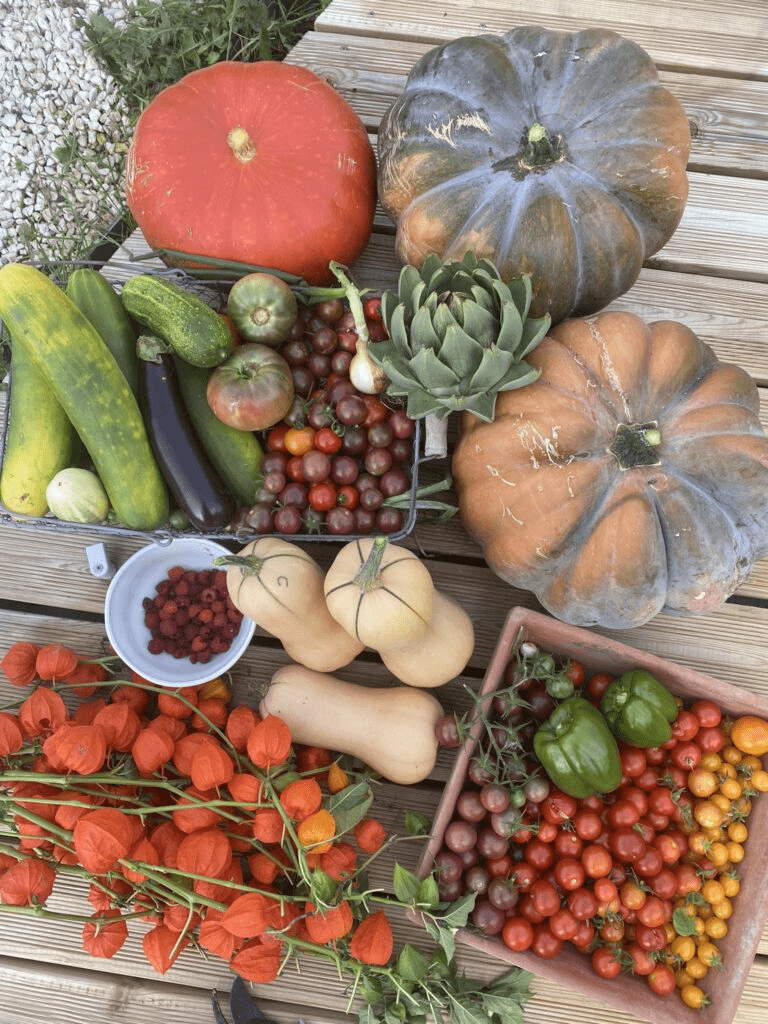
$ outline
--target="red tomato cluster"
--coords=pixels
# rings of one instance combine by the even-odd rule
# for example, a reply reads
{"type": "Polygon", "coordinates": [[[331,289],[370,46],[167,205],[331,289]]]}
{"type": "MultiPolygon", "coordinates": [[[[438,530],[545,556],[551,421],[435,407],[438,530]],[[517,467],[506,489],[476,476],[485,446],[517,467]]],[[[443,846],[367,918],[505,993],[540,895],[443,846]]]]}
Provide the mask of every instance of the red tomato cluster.
{"type": "MultiPolygon", "coordinates": [[[[752,792],[764,790],[768,779],[758,758],[746,756],[732,744],[719,706],[706,699],[679,708],[670,740],[661,747],[646,749],[619,743],[623,780],[614,792],[577,799],[552,786],[532,753],[531,735],[556,704],[541,685],[526,683],[525,706],[495,699],[495,716],[487,722],[483,750],[471,761],[468,778],[436,859],[442,899],[454,899],[466,892],[477,893],[471,924],[485,935],[497,935],[511,951],[530,951],[543,958],[556,958],[567,942],[590,958],[593,970],[602,978],[615,978],[625,970],[645,978],[652,992],[666,996],[677,991],[688,1006],[704,1006],[708,1000],[697,983],[718,958],[716,942],[727,933],[743,850],[752,792]],[[491,769],[490,747],[506,745],[510,769],[506,777],[491,769]],[[509,742],[511,716],[518,745],[509,742]]],[[[612,677],[603,673],[585,679],[582,665],[570,665],[567,672],[581,694],[597,704],[612,677]]],[[[457,746],[443,722],[441,743],[457,746]]]]}
{"type": "MultiPolygon", "coordinates": [[[[290,338],[278,349],[291,367],[296,398],[290,412],[267,433],[262,483],[256,504],[247,513],[246,526],[255,532],[291,534],[325,532],[338,535],[398,532],[404,526],[404,512],[386,501],[408,492],[411,484],[409,465],[412,458],[415,424],[400,407],[394,407],[376,395],[360,394],[348,377],[358,337],[353,317],[340,300],[326,301],[302,313],[290,338]]],[[[363,308],[372,342],[386,336],[378,299],[368,299],[363,308]]]]}

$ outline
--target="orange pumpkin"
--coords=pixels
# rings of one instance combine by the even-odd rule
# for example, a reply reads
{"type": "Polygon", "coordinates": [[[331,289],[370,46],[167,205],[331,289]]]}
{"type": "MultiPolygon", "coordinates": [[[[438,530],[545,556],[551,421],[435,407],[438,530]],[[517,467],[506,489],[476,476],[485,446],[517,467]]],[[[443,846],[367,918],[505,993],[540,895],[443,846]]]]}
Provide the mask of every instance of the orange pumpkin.
{"type": "Polygon", "coordinates": [[[542,374],[531,386],[499,395],[494,422],[485,423],[466,413],[452,463],[461,516],[467,532],[482,544],[487,564],[509,584],[534,592],[547,611],[571,624],[619,629],[640,626],[662,611],[683,614],[705,613],[721,604],[743,581],[755,561],[768,553],[768,441],[758,418],[759,395],[753,380],[739,367],[718,361],[713,351],[683,324],[668,320],[648,324],[630,313],[607,312],[590,319],[564,321],[527,358],[542,374]]]}
{"type": "Polygon", "coordinates": [[[326,81],[307,69],[275,61],[248,62],[225,61],[191,73],[158,94],[143,111],[137,123],[126,163],[126,193],[128,205],[150,246],[272,267],[304,277],[311,283],[327,283],[333,278],[328,265],[331,259],[350,265],[366,244],[372,227],[376,193],[375,159],[365,127],[349,105],[326,81]]]}

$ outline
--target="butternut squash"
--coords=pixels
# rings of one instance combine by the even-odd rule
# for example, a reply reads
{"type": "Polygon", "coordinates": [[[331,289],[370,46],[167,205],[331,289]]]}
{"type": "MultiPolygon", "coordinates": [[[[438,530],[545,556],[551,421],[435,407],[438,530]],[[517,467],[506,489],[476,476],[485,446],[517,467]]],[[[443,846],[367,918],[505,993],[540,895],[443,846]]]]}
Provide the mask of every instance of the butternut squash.
{"type": "Polygon", "coordinates": [[[334,676],[313,671],[299,665],[282,666],[275,672],[259,706],[260,715],[277,715],[288,725],[294,742],[322,747],[354,756],[390,781],[400,784],[414,784],[426,778],[434,768],[438,746],[435,734],[436,722],[443,712],[440,703],[426,691],[403,686],[375,688],[343,681],[334,676]]]}
{"type": "Polygon", "coordinates": [[[319,672],[330,672],[347,665],[363,650],[364,644],[346,631],[330,614],[323,593],[324,570],[312,557],[296,545],[276,537],[265,536],[246,545],[237,555],[221,556],[215,564],[227,566],[227,587],[231,600],[242,613],[281,641],[285,650],[294,661],[319,672]]]}
{"type": "Polygon", "coordinates": [[[411,686],[422,687],[436,687],[446,683],[460,674],[469,661],[474,649],[474,629],[470,618],[466,612],[455,600],[435,589],[433,603],[433,615],[427,632],[409,648],[380,652],[381,661],[398,680],[411,686]]]}
{"type": "Polygon", "coordinates": [[[439,686],[458,676],[467,664],[474,648],[474,630],[470,617],[458,603],[435,588],[429,571],[413,552],[388,543],[386,536],[352,542],[342,548],[326,574],[325,595],[330,614],[348,631],[379,653],[383,662],[398,680],[412,686],[427,687],[439,686]]]}
{"type": "Polygon", "coordinates": [[[352,541],[341,548],[326,574],[324,589],[328,609],[337,622],[366,646],[378,651],[407,647],[427,633],[432,615],[434,588],[429,571],[413,552],[389,543],[385,535],[352,541]]]}

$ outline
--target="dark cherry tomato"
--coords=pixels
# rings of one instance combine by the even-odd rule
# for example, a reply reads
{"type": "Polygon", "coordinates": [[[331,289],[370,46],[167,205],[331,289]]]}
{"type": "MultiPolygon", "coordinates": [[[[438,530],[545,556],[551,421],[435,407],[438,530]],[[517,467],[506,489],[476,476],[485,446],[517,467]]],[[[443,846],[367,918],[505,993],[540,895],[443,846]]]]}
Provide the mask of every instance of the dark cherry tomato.
{"type": "Polygon", "coordinates": [[[278,509],[274,514],[273,521],[276,532],[283,534],[293,534],[298,533],[302,530],[303,522],[302,509],[295,505],[288,504],[278,509]]]}
{"type": "Polygon", "coordinates": [[[389,415],[389,410],[379,397],[375,395],[363,395],[362,397],[367,409],[367,413],[362,425],[367,428],[371,427],[373,424],[386,422],[389,415]]]}
{"type": "Polygon", "coordinates": [[[407,473],[401,468],[393,467],[380,476],[380,489],[384,497],[393,497],[404,493],[409,490],[410,483],[410,479],[407,473]]]}
{"type": "Polygon", "coordinates": [[[407,439],[412,438],[416,428],[415,421],[408,416],[403,409],[398,409],[391,412],[388,421],[395,437],[401,439],[407,439]]]}
{"type": "Polygon", "coordinates": [[[344,312],[344,305],[341,298],[333,298],[324,300],[312,306],[312,311],[318,319],[326,323],[333,324],[337,323],[344,312]]]}
{"type": "Polygon", "coordinates": [[[365,403],[360,395],[352,394],[348,394],[338,400],[335,406],[335,413],[338,420],[345,425],[359,425],[363,424],[367,411],[365,403]]]}
{"type": "Polygon", "coordinates": [[[275,452],[285,452],[285,435],[289,428],[288,423],[280,423],[270,429],[267,436],[266,445],[269,450],[275,452]]]}
{"type": "Polygon", "coordinates": [[[375,476],[380,477],[393,468],[393,459],[390,451],[386,448],[372,447],[365,452],[364,459],[365,470],[375,476]]]}
{"type": "MultiPolygon", "coordinates": [[[[332,460],[330,472],[330,477],[332,481],[340,486],[345,486],[355,484],[358,479],[359,473],[359,469],[357,461],[350,455],[337,454],[332,460]]],[[[359,486],[355,488],[359,492],[359,486]]]]}
{"type": "Polygon", "coordinates": [[[291,374],[293,381],[293,385],[296,395],[306,397],[310,395],[315,387],[316,383],[316,379],[314,374],[307,366],[299,365],[291,368],[291,374]]]}
{"type": "Polygon", "coordinates": [[[388,534],[396,533],[402,529],[404,525],[404,517],[402,511],[396,508],[382,507],[376,514],[376,527],[381,533],[388,534]]]}
{"type": "Polygon", "coordinates": [[[486,898],[482,897],[476,903],[470,915],[472,923],[483,934],[488,936],[500,934],[506,919],[505,913],[495,906],[486,898]]]}
{"type": "Polygon", "coordinates": [[[305,453],[302,457],[302,469],[304,480],[309,483],[316,483],[322,481],[327,480],[330,475],[332,465],[330,456],[323,451],[314,449],[305,453]]]}
{"type": "Polygon", "coordinates": [[[350,509],[339,505],[329,510],[326,515],[326,526],[329,533],[340,535],[350,534],[354,532],[356,524],[355,513],[350,509]]]}
{"type": "Polygon", "coordinates": [[[364,534],[369,534],[375,529],[375,514],[358,506],[352,511],[355,518],[355,526],[353,532],[364,534]]]}
{"type": "Polygon", "coordinates": [[[301,510],[307,508],[309,503],[308,498],[308,489],[304,483],[294,482],[288,483],[278,497],[281,505],[294,506],[301,510]]]}

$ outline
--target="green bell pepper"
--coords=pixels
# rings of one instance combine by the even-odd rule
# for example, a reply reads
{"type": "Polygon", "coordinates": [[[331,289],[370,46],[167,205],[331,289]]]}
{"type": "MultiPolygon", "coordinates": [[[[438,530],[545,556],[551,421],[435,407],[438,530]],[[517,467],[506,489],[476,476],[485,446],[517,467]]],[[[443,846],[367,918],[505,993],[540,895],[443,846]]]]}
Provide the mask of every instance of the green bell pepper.
{"type": "Polygon", "coordinates": [[[617,788],[621,781],[622,771],[617,742],[600,711],[584,698],[574,696],[560,703],[535,733],[533,741],[534,752],[551,780],[562,791],[577,798],[583,798],[596,793],[607,793],[617,788]]]}
{"type": "Polygon", "coordinates": [[[668,741],[671,735],[671,723],[677,716],[678,708],[673,694],[658,680],[646,670],[637,669],[626,672],[609,684],[601,700],[601,710],[615,736],[629,744],[644,748],[657,747],[668,741]]]}

